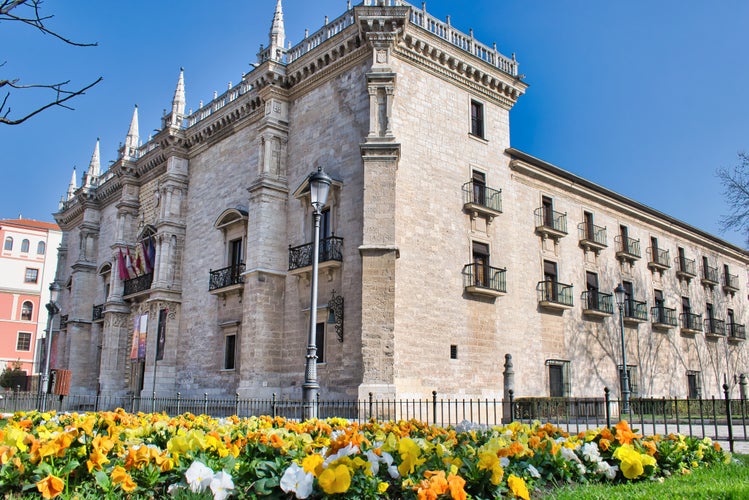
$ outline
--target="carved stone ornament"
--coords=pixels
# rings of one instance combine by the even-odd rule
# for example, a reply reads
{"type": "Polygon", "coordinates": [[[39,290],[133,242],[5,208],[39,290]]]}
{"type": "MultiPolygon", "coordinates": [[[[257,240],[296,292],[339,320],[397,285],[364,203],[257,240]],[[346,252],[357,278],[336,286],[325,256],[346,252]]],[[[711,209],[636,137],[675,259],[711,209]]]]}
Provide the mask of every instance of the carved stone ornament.
{"type": "Polygon", "coordinates": [[[388,62],[388,55],[386,50],[382,49],[376,51],[376,59],[377,63],[383,64],[388,62]]]}

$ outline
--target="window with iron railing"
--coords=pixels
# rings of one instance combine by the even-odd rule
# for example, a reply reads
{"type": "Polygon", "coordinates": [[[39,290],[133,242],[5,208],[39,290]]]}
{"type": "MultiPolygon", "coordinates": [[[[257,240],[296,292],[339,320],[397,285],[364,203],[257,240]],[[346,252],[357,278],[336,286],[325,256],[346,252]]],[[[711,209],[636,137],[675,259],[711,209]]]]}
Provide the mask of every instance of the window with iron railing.
{"type": "Polygon", "coordinates": [[[639,240],[620,235],[617,235],[614,239],[616,247],[616,252],[621,254],[635,258],[641,258],[640,242],[639,240]]]}
{"type": "Polygon", "coordinates": [[[131,279],[124,281],[123,295],[126,296],[145,291],[150,290],[152,284],[153,278],[153,273],[146,273],[131,279]]]}
{"type": "Polygon", "coordinates": [[[727,271],[724,275],[724,279],[723,286],[728,290],[738,291],[739,287],[738,276],[736,275],[728,274],[727,271]]]}
{"type": "Polygon", "coordinates": [[[209,270],[209,291],[216,290],[238,284],[244,283],[244,278],[243,274],[245,270],[245,263],[239,263],[217,270],[209,270]]]}
{"type": "Polygon", "coordinates": [[[730,338],[735,339],[746,340],[745,325],[741,324],[733,323],[728,324],[728,333],[730,338]]]}
{"type": "Polygon", "coordinates": [[[598,226],[588,222],[581,222],[578,226],[579,240],[584,243],[591,243],[597,246],[606,247],[607,245],[607,235],[606,228],[598,226]]]}
{"type": "Polygon", "coordinates": [[[706,332],[713,335],[724,336],[726,335],[726,328],[725,321],[719,319],[713,318],[705,318],[705,328],[706,332]]]}
{"type": "Polygon", "coordinates": [[[702,278],[703,282],[711,283],[717,285],[719,282],[719,271],[717,267],[713,267],[709,266],[705,258],[703,261],[703,273],[702,278]]]}
{"type": "Polygon", "coordinates": [[[549,280],[538,282],[537,287],[538,296],[540,302],[554,303],[567,306],[573,306],[573,287],[574,286],[549,280]]]}
{"type": "Polygon", "coordinates": [[[647,309],[647,304],[644,302],[637,301],[633,299],[626,299],[624,303],[624,318],[628,319],[632,319],[640,321],[646,321],[648,316],[647,309]]]}
{"type": "Polygon", "coordinates": [[[567,224],[566,213],[557,212],[545,206],[537,208],[534,212],[535,218],[536,230],[549,229],[562,234],[567,234],[567,224]]]}
{"type": "Polygon", "coordinates": [[[612,314],[613,312],[613,298],[612,294],[601,293],[601,292],[589,290],[582,293],[581,298],[584,309],[603,313],[612,314]]]}
{"type": "Polygon", "coordinates": [[[97,304],[99,305],[94,305],[92,308],[92,321],[96,321],[104,319],[104,305],[102,304],[97,304]]]}
{"type": "Polygon", "coordinates": [[[669,257],[669,251],[655,247],[649,247],[647,250],[649,260],[649,264],[665,268],[670,268],[669,257]]]}
{"type": "Polygon", "coordinates": [[[497,190],[486,186],[485,184],[472,180],[462,185],[464,205],[479,206],[495,212],[502,212],[502,207],[501,190],[497,190]]]}
{"type": "Polygon", "coordinates": [[[696,264],[695,260],[686,258],[680,255],[675,261],[677,266],[677,270],[680,274],[692,276],[696,276],[696,264]]]}
{"type": "Polygon", "coordinates": [[[689,330],[698,331],[703,331],[703,321],[701,315],[692,313],[681,313],[680,318],[682,328],[689,330]]]}
{"type": "MultiPolygon", "coordinates": [[[[312,265],[314,250],[314,242],[313,242],[289,248],[289,271],[310,266],[312,265]]],[[[338,261],[342,262],[342,252],[343,238],[331,236],[329,237],[320,239],[318,262],[338,261]]]]}
{"type": "Polygon", "coordinates": [[[475,262],[470,264],[465,265],[462,272],[464,279],[464,287],[473,287],[484,288],[499,292],[506,293],[506,269],[493,267],[485,264],[475,262]]]}
{"type": "Polygon", "coordinates": [[[652,307],[650,313],[653,324],[673,326],[677,325],[676,309],[670,308],[661,306],[652,307]]]}

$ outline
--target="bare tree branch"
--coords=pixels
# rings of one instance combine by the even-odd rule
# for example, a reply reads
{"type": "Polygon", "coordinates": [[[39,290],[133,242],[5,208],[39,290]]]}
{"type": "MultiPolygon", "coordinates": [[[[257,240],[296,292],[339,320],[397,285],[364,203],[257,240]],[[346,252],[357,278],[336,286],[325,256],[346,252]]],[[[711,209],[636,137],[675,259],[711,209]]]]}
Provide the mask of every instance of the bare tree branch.
{"type": "Polygon", "coordinates": [[[730,209],[730,214],[721,217],[720,222],[722,230],[744,230],[747,234],[747,243],[749,243],[749,154],[745,153],[739,153],[739,164],[735,166],[731,169],[727,168],[721,168],[717,169],[716,174],[723,187],[723,193],[730,209]]]}
{"type": "MultiPolygon", "coordinates": [[[[68,109],[73,109],[65,103],[74,98],[84,94],[88,90],[102,81],[101,77],[92,83],[77,90],[68,90],[69,80],[60,83],[48,84],[19,84],[20,79],[7,79],[0,77],[0,88],[6,87],[17,90],[46,89],[53,93],[54,97],[45,104],[19,118],[10,117],[11,109],[8,105],[12,92],[7,91],[0,102],[0,124],[11,125],[17,125],[51,107],[58,106],[68,109]]],[[[36,28],[44,34],[53,36],[67,44],[78,47],[84,47],[97,46],[97,43],[83,43],[74,41],[50,29],[44,24],[54,16],[42,16],[40,10],[43,0],[0,0],[0,21],[15,21],[36,28]]],[[[6,62],[1,62],[0,67],[4,66],[6,62]]]]}

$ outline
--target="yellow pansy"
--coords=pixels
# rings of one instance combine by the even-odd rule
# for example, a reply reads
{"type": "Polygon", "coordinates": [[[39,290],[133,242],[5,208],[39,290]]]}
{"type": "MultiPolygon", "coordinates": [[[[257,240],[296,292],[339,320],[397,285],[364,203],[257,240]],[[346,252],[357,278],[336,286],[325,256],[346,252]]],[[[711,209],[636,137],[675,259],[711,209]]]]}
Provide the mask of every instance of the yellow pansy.
{"type": "Polygon", "coordinates": [[[524,500],[530,500],[530,496],[524,479],[514,475],[510,475],[508,478],[508,486],[510,490],[516,498],[520,498],[524,500]]]}
{"type": "Polygon", "coordinates": [[[338,465],[338,466],[325,469],[319,477],[318,482],[322,490],[327,494],[344,493],[349,489],[351,482],[351,473],[348,467],[344,465],[338,465]]]}

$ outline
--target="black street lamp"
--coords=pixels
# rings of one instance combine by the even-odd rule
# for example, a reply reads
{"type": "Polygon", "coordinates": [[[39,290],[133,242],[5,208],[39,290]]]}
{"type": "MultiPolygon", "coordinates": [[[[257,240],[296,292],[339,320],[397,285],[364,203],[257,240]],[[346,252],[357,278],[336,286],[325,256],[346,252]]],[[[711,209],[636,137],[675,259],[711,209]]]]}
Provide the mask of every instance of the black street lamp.
{"type": "Polygon", "coordinates": [[[305,378],[303,386],[303,406],[305,419],[317,418],[316,396],[319,390],[316,367],[317,361],[316,331],[317,315],[318,271],[320,224],[322,210],[326,204],[332,180],[322,169],[322,167],[318,167],[317,171],[309,175],[310,202],[313,210],[314,222],[314,235],[312,269],[310,292],[311,296],[310,303],[310,324],[306,354],[305,373],[305,378]]]}
{"type": "Polygon", "coordinates": [[[614,291],[619,310],[620,334],[622,357],[622,376],[621,380],[622,384],[622,402],[623,408],[621,413],[629,413],[630,409],[630,389],[629,378],[627,368],[626,352],[623,317],[623,312],[626,296],[626,291],[621,283],[620,283],[614,291]]]}
{"type": "Polygon", "coordinates": [[[52,337],[53,333],[52,328],[54,316],[60,312],[60,308],[56,303],[60,289],[59,283],[53,281],[49,288],[50,294],[50,301],[46,305],[48,313],[46,333],[45,336],[45,351],[44,364],[38,391],[40,402],[39,407],[42,412],[46,411],[46,403],[48,390],[50,371],[50,362],[52,343],[52,337]]]}

